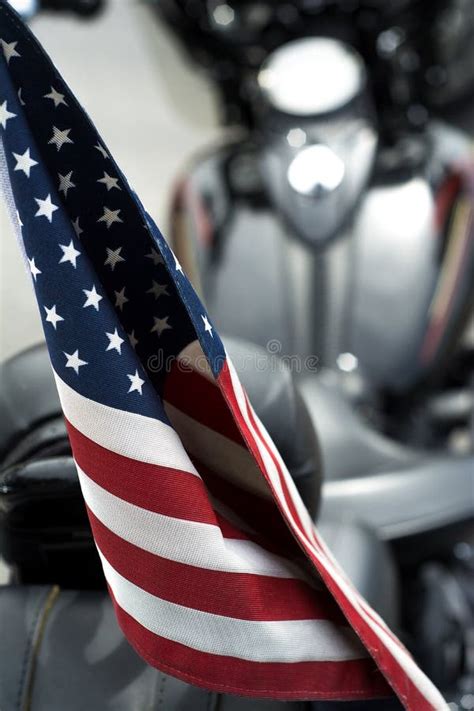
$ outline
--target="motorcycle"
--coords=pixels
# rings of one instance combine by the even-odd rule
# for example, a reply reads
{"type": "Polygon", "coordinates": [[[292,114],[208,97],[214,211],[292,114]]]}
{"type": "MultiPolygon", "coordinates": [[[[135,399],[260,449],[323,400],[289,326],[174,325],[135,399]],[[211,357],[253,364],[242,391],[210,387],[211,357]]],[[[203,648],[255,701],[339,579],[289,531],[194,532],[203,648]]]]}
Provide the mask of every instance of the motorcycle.
{"type": "MultiPolygon", "coordinates": [[[[264,24],[251,34],[252,3],[224,6],[216,3],[200,4],[201,14],[180,2],[161,2],[157,8],[181,39],[189,41],[190,26],[197,25],[194,40],[188,47],[193,59],[209,68],[221,91],[224,123],[241,132],[196,158],[175,191],[171,216],[173,241],[219,326],[264,347],[275,338],[281,355],[317,356],[320,367],[353,374],[349,380],[358,380],[357,392],[382,432],[415,446],[457,448],[448,410],[459,394],[455,426],[468,426],[470,374],[472,367],[472,322],[474,247],[470,228],[457,213],[459,200],[473,201],[469,135],[431,116],[428,110],[434,102],[430,88],[437,65],[423,58],[435,49],[412,41],[423,20],[429,37],[451,10],[463,8],[463,32],[474,31],[474,10],[461,3],[442,3],[429,22],[424,3],[302,3],[286,18],[287,5],[277,3],[264,24]],[[406,70],[407,54],[418,72],[406,70]],[[416,427],[402,426],[408,418],[416,427]]],[[[446,80],[436,102],[452,101],[473,86],[473,77],[464,72],[458,83],[446,80]]],[[[444,73],[449,77],[455,69],[447,63],[444,73]]]]}
{"type": "MultiPolygon", "coordinates": [[[[220,90],[222,122],[229,130],[226,139],[198,155],[178,182],[171,204],[171,243],[220,331],[258,345],[289,364],[319,437],[325,478],[321,498],[321,515],[340,516],[367,525],[390,546],[401,576],[405,616],[428,672],[446,689],[448,669],[446,631],[453,618],[446,577],[457,569],[459,551],[471,562],[474,502],[473,298],[474,294],[473,172],[468,134],[462,128],[472,107],[473,74],[466,39],[474,30],[473,6],[467,3],[365,2],[272,3],[183,3],[178,1],[155,4],[158,12],[188,54],[210,76],[220,90]],[[436,623],[421,614],[420,608],[437,615],[436,623]]],[[[449,684],[461,683],[467,673],[459,668],[449,684]]]]}

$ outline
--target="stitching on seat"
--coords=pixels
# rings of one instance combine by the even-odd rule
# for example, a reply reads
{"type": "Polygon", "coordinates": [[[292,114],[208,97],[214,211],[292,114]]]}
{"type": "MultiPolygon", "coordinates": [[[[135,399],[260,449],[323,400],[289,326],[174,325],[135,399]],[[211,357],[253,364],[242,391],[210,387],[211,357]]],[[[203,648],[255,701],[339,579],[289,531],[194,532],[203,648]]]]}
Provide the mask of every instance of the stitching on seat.
{"type": "Polygon", "coordinates": [[[25,650],[18,693],[17,707],[19,711],[30,711],[32,694],[37,660],[40,648],[44,635],[47,620],[60,591],[59,587],[54,585],[41,597],[31,625],[25,650]]]}
{"type": "Polygon", "coordinates": [[[161,681],[159,689],[158,708],[162,708],[164,701],[164,694],[167,677],[165,674],[161,674],[161,681]]]}
{"type": "Polygon", "coordinates": [[[17,711],[21,711],[25,676],[29,659],[29,654],[36,625],[43,603],[43,599],[47,597],[47,592],[45,591],[44,596],[39,597],[36,610],[30,627],[26,641],[23,655],[23,659],[19,681],[17,696],[16,707],[17,711]]]}

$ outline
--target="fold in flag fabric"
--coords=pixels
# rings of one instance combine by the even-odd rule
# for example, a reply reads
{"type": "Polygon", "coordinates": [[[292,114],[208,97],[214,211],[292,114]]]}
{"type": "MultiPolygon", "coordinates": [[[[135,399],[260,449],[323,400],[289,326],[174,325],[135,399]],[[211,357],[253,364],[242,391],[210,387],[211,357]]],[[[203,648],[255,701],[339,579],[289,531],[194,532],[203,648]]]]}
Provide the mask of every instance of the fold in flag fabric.
{"type": "Polygon", "coordinates": [[[0,149],[4,192],[36,293],[51,360],[91,526],[117,617],[125,636],[148,663],[183,680],[213,690],[263,698],[347,700],[384,698],[396,694],[407,710],[445,709],[446,703],[387,626],[354,589],[319,536],[274,445],[252,409],[216,330],[164,238],[148,215],[86,115],[34,37],[5,2],[0,3],[0,149]]]}

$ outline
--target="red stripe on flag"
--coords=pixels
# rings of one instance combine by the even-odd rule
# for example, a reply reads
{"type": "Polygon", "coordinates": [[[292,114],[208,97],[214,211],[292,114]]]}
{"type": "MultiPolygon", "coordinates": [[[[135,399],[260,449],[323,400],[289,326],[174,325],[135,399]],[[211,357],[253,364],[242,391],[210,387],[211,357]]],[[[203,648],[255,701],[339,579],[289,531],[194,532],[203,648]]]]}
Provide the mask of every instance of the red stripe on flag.
{"type": "MultiPolygon", "coordinates": [[[[253,433],[250,429],[242,414],[233,386],[231,376],[227,362],[225,362],[218,377],[219,384],[233,412],[234,417],[238,424],[246,442],[248,447],[258,462],[262,472],[265,472],[268,479],[267,469],[260,453],[253,433]]],[[[246,407],[248,416],[259,437],[261,443],[271,458],[276,468],[282,487],[286,503],[302,534],[306,536],[305,530],[287,488],[286,482],[279,463],[265,439],[260,433],[260,429],[254,418],[246,397],[246,407]]]]}
{"type": "MultiPolygon", "coordinates": [[[[279,555],[291,556],[293,560],[305,557],[280,512],[274,500],[257,497],[247,490],[239,487],[210,469],[196,458],[190,457],[203,479],[212,496],[232,510],[256,532],[259,543],[272,552],[279,555]]],[[[252,540],[258,540],[251,535],[252,540]]]]}
{"type": "Polygon", "coordinates": [[[390,689],[370,658],[336,662],[260,663],[202,652],[159,636],[145,628],[119,606],[109,586],[109,590],[120,626],[137,651],[149,664],[186,682],[224,693],[244,694],[251,697],[266,698],[342,700],[351,699],[372,699],[391,695],[390,689]],[[212,668],[212,682],[208,673],[212,668]]]}
{"type": "MultiPolygon", "coordinates": [[[[165,383],[164,399],[179,410],[200,424],[210,428],[246,449],[250,449],[238,425],[239,423],[249,437],[252,437],[243,418],[239,417],[238,424],[226,402],[218,383],[213,382],[196,370],[192,370],[190,364],[185,370],[179,363],[173,365],[165,383]]],[[[262,501],[251,493],[232,484],[225,479],[225,471],[220,475],[213,472],[196,457],[190,456],[212,494],[226,505],[239,512],[255,531],[260,532],[264,530],[271,533],[273,541],[269,542],[276,549],[284,544],[286,556],[288,549],[297,556],[299,547],[273,499],[262,501]]],[[[286,486],[286,482],[282,482],[286,502],[295,519],[300,520],[286,486]]],[[[263,445],[271,457],[282,481],[283,476],[281,469],[273,453],[264,439],[260,437],[263,445]]],[[[226,388],[226,393],[232,396],[233,390],[226,363],[223,367],[228,374],[230,391],[226,388]]],[[[258,429],[256,424],[252,417],[252,424],[258,429]]]]}
{"type": "Polygon", "coordinates": [[[185,370],[179,362],[174,362],[166,378],[163,396],[164,400],[195,420],[238,444],[243,445],[243,439],[230,410],[226,407],[219,387],[203,375],[187,366],[185,370]]]}
{"type": "MultiPolygon", "coordinates": [[[[402,701],[409,708],[418,711],[432,711],[433,707],[377,633],[363,617],[354,604],[346,595],[337,581],[337,573],[327,558],[326,554],[319,548],[319,544],[316,538],[308,543],[305,531],[298,516],[294,519],[301,534],[300,541],[328,588],[343,611],[348,621],[357,633],[402,701]],[[311,550],[314,544],[315,550],[311,550]],[[319,556],[315,555],[318,550],[319,556]]],[[[225,362],[218,379],[220,385],[249,446],[264,472],[266,472],[266,467],[257,449],[255,438],[243,417],[235,394],[229,368],[225,362]]],[[[249,409],[248,413],[260,439],[268,451],[270,451],[249,409]]],[[[277,468],[285,497],[291,497],[287,488],[279,466],[277,468]]],[[[371,621],[380,630],[380,625],[371,617],[371,621]]],[[[400,650],[402,646],[398,642],[397,646],[400,650]]],[[[273,455],[272,460],[277,464],[273,455]]],[[[393,640],[392,634],[388,636],[393,640]]],[[[404,649],[403,654],[408,654],[404,649]]]]}
{"type": "Polygon", "coordinates": [[[111,566],[124,577],[147,592],[161,599],[183,606],[237,619],[262,621],[325,619],[344,626],[345,620],[337,605],[330,599],[326,592],[316,591],[303,581],[241,573],[231,573],[209,570],[169,560],[146,551],[124,540],[111,531],[88,509],[92,529],[99,548],[111,566]]]}
{"type": "Polygon", "coordinates": [[[66,422],[75,460],[80,468],[97,484],[122,500],[148,510],[172,517],[213,525],[217,525],[216,517],[208,498],[207,492],[202,480],[197,476],[188,472],[138,461],[113,452],[99,445],[78,431],[70,422],[66,422]]]}

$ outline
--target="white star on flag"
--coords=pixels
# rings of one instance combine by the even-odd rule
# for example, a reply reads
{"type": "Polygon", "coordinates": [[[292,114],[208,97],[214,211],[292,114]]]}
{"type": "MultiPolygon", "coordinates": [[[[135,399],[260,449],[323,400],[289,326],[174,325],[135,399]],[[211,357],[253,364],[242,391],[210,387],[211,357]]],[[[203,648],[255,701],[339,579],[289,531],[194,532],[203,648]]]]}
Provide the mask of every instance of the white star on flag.
{"type": "Polygon", "coordinates": [[[71,129],[67,129],[61,130],[54,126],[53,127],[53,134],[52,138],[48,142],[48,144],[53,144],[56,146],[58,153],[64,144],[73,144],[73,140],[69,138],[69,134],[71,131],[71,129]]]}
{"type": "Polygon", "coordinates": [[[39,164],[38,162],[31,158],[30,153],[29,147],[23,154],[12,153],[17,163],[14,169],[15,171],[22,170],[29,179],[30,173],[32,167],[39,164]]]}
{"type": "Polygon", "coordinates": [[[180,263],[177,258],[175,254],[173,252],[173,256],[175,261],[175,270],[181,272],[179,273],[184,274],[183,270],[180,263]]]}
{"type": "Polygon", "coordinates": [[[83,360],[79,357],[79,353],[77,349],[73,354],[69,354],[65,352],[64,353],[67,359],[66,368],[72,368],[79,375],[79,368],[88,364],[88,362],[83,360]]]}
{"type": "Polygon", "coordinates": [[[211,336],[213,339],[213,328],[210,323],[208,319],[207,315],[201,315],[202,320],[203,320],[205,332],[208,332],[211,336]]]}
{"type": "Polygon", "coordinates": [[[76,187],[76,185],[72,182],[71,177],[73,171],[70,171],[67,175],[63,175],[58,172],[59,181],[60,179],[59,186],[59,191],[64,193],[64,196],[67,197],[67,193],[70,188],[76,187]]]}
{"type": "Polygon", "coordinates": [[[51,86],[51,91],[49,94],[45,94],[43,98],[47,98],[52,100],[54,102],[54,106],[57,108],[60,104],[67,106],[67,104],[64,98],[64,95],[60,93],[55,89],[51,86]]]}
{"type": "Polygon", "coordinates": [[[109,343],[105,351],[107,351],[115,349],[121,355],[121,346],[125,341],[119,335],[116,327],[114,331],[115,332],[111,333],[106,332],[106,334],[109,339],[109,343]]]}
{"type": "Polygon", "coordinates": [[[109,191],[114,188],[121,190],[120,186],[118,184],[118,178],[114,178],[109,175],[108,174],[108,173],[104,171],[104,175],[103,178],[97,180],[97,182],[102,183],[107,187],[107,191],[109,191]]]}
{"type": "Polygon", "coordinates": [[[168,322],[169,317],[165,315],[165,317],[161,319],[157,317],[153,317],[154,319],[154,325],[150,332],[157,332],[158,336],[161,336],[162,332],[168,329],[171,329],[172,327],[168,322]]]}
{"type": "Polygon", "coordinates": [[[16,114],[8,111],[7,106],[7,101],[5,100],[0,106],[0,124],[5,130],[7,121],[17,116],[16,115],[16,114]]]}
{"type": "Polygon", "coordinates": [[[59,263],[63,263],[70,262],[75,269],[77,265],[76,263],[78,255],[80,257],[81,252],[75,249],[72,239],[68,246],[60,244],[59,246],[63,251],[63,255],[59,262],[59,263]]]}
{"type": "Polygon", "coordinates": [[[122,248],[120,247],[115,250],[109,249],[111,248],[106,248],[107,256],[106,261],[105,259],[104,265],[109,265],[112,271],[114,271],[116,265],[120,262],[124,262],[125,260],[120,254],[122,248]]]}
{"type": "Polygon", "coordinates": [[[14,42],[8,43],[1,39],[0,40],[0,44],[2,48],[4,56],[8,65],[11,58],[14,57],[20,57],[21,55],[17,52],[16,47],[19,42],[14,42]]]}
{"type": "Polygon", "coordinates": [[[142,388],[145,382],[145,380],[140,377],[137,369],[134,374],[127,374],[127,376],[131,382],[130,389],[129,387],[128,393],[135,391],[139,392],[140,395],[142,395],[142,388]]]}
{"type": "Polygon", "coordinates": [[[45,320],[53,325],[54,329],[57,330],[57,323],[65,319],[59,315],[56,310],[56,305],[54,305],[50,308],[44,306],[47,315],[45,320]]]}
{"type": "Polygon", "coordinates": [[[36,282],[37,276],[40,274],[42,274],[41,270],[39,270],[35,263],[35,259],[34,257],[30,259],[28,257],[28,260],[30,271],[35,282],[36,282]]]}
{"type": "Polygon", "coordinates": [[[99,302],[104,298],[99,294],[97,293],[95,285],[93,285],[91,290],[83,289],[83,293],[87,296],[86,302],[83,304],[83,308],[90,307],[88,306],[93,306],[96,311],[100,310],[99,309],[99,302]]]}
{"type": "Polygon", "coordinates": [[[105,222],[108,230],[114,222],[121,223],[124,221],[119,217],[120,209],[114,210],[109,209],[108,207],[104,206],[104,214],[96,222],[105,222]]]}
{"type": "Polygon", "coordinates": [[[38,210],[35,214],[35,218],[36,217],[44,216],[51,224],[52,220],[52,216],[55,211],[59,209],[58,206],[54,205],[51,200],[51,196],[52,195],[48,194],[45,199],[34,198],[38,206],[38,210]]]}

